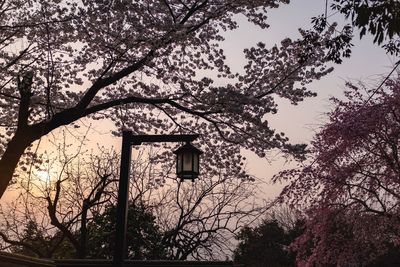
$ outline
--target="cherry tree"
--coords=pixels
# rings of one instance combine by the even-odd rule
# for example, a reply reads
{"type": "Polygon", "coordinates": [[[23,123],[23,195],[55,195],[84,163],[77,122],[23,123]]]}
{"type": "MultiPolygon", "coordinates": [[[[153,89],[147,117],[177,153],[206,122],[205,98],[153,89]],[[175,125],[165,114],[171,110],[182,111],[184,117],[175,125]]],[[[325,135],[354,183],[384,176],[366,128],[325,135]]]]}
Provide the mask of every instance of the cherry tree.
{"type": "Polygon", "coordinates": [[[300,168],[284,171],[275,177],[276,181],[281,179],[291,181],[284,189],[280,197],[282,201],[289,201],[294,207],[307,209],[306,232],[291,245],[298,251],[298,263],[303,266],[322,266],[333,264],[338,266],[365,265],[385,253],[391,247],[399,246],[400,192],[400,161],[399,156],[400,134],[400,79],[386,81],[386,86],[371,90],[364,86],[348,84],[349,89],[346,94],[347,100],[334,99],[334,108],[329,114],[329,120],[316,135],[312,143],[312,162],[300,168]]]}
{"type": "Polygon", "coordinates": [[[32,143],[61,126],[77,124],[79,119],[86,117],[93,119],[111,119],[119,129],[130,129],[135,133],[200,133],[209,147],[204,151],[222,150],[217,159],[211,152],[204,157],[222,164],[227,155],[237,155],[241,148],[251,149],[261,157],[271,148],[277,148],[294,154],[302,152],[303,146],[293,145],[288,142],[287,138],[271,129],[266,117],[277,112],[276,97],[286,98],[294,104],[314,94],[306,89],[306,84],[330,72],[330,68],[325,67],[325,44],[333,32],[333,26],[323,34],[317,34],[311,31],[301,31],[301,38],[297,40],[285,39],[279,44],[270,48],[261,43],[244,51],[247,62],[242,73],[233,73],[227,64],[224,52],[221,48],[224,32],[239,28],[234,16],[241,14],[254,24],[262,28],[267,28],[267,10],[289,2],[285,0],[212,0],[116,1],[51,1],[37,0],[29,1],[5,0],[0,2],[0,96],[1,100],[0,195],[4,192],[12,178],[18,163],[22,165],[35,158],[34,152],[30,150],[32,143]]]}

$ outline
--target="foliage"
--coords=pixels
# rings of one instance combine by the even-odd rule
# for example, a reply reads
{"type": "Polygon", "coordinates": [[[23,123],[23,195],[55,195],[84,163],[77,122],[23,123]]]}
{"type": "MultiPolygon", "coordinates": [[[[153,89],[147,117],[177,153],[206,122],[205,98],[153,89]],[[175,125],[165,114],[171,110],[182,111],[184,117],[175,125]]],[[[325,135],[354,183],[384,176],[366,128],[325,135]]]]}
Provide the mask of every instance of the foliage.
{"type": "Polygon", "coordinates": [[[289,246],[294,239],[302,233],[302,221],[297,221],[293,228],[286,230],[280,224],[277,220],[264,220],[260,225],[254,228],[244,227],[241,231],[238,236],[239,243],[234,253],[234,258],[235,262],[242,263],[249,267],[259,267],[263,266],[274,267],[295,266],[295,254],[289,250],[289,246]]]}
{"type": "Polygon", "coordinates": [[[392,267],[399,266],[400,264],[400,253],[397,247],[392,243],[388,242],[387,246],[388,248],[385,254],[381,255],[366,266],[370,267],[392,267]]]}
{"type": "Polygon", "coordinates": [[[397,1],[377,0],[379,1],[360,0],[356,1],[342,0],[335,0],[331,8],[338,11],[346,16],[346,18],[350,18],[353,25],[361,29],[360,36],[361,38],[367,31],[374,35],[374,42],[381,44],[385,38],[392,39],[400,34],[400,27],[398,23],[400,19],[400,3],[397,1]]]}
{"type": "MultiPolygon", "coordinates": [[[[162,242],[162,232],[156,224],[156,220],[152,213],[143,206],[130,202],[128,206],[127,244],[128,250],[128,258],[136,260],[148,260],[163,259],[167,258],[166,250],[162,242]]],[[[94,215],[92,220],[88,226],[88,233],[89,237],[88,242],[88,256],[91,258],[112,258],[114,252],[115,242],[116,206],[108,206],[104,212],[94,215]]]]}
{"type": "MultiPolygon", "coordinates": [[[[35,0],[31,1],[7,0],[0,5],[0,89],[1,107],[0,114],[1,130],[0,156],[0,196],[4,192],[19,162],[24,172],[28,163],[40,163],[31,148],[32,143],[58,128],[65,125],[79,126],[80,118],[111,119],[118,129],[114,133],[119,134],[122,129],[129,129],[136,133],[158,133],[165,134],[197,132],[202,135],[202,146],[208,163],[217,174],[219,164],[225,164],[233,158],[239,160],[240,149],[250,149],[263,158],[270,149],[276,148],[299,157],[303,155],[305,145],[294,145],[282,134],[271,128],[266,119],[277,112],[276,97],[287,99],[294,104],[316,94],[306,89],[307,84],[329,73],[332,69],[326,67],[326,45],[334,31],[334,25],[321,35],[300,30],[301,38],[297,40],[285,39],[279,44],[268,48],[263,42],[243,51],[247,62],[242,73],[232,73],[221,45],[223,32],[238,28],[237,15],[242,14],[254,25],[264,28],[268,27],[266,14],[268,10],[290,2],[286,0],[206,0],[130,1],[53,1],[35,0]]],[[[243,168],[240,178],[248,178],[243,168]]]]}
{"type": "Polygon", "coordinates": [[[290,184],[285,187],[280,197],[282,201],[288,200],[292,205],[309,209],[305,233],[295,242],[294,247],[298,252],[298,263],[305,266],[330,264],[339,266],[358,265],[366,265],[383,255],[390,249],[399,245],[399,216],[400,186],[399,182],[400,164],[399,156],[400,134],[400,79],[388,81],[384,89],[369,90],[361,86],[350,85],[346,94],[347,100],[333,99],[335,106],[329,114],[329,122],[323,126],[312,142],[312,163],[298,169],[287,170],[279,174],[275,179],[289,180],[290,184]]]}
{"type": "Polygon", "coordinates": [[[20,240],[14,242],[10,241],[11,251],[14,253],[22,254],[27,256],[48,258],[52,257],[59,258],[72,258],[75,252],[70,242],[64,239],[61,233],[57,231],[53,234],[46,232],[34,221],[29,221],[26,227],[23,231],[22,236],[20,240]]]}
{"type": "MultiPolygon", "coordinates": [[[[383,44],[383,46],[389,54],[400,55],[400,28],[399,24],[400,18],[400,1],[392,0],[333,0],[331,6],[332,12],[338,12],[344,15],[347,20],[350,20],[350,24],[346,25],[340,33],[331,41],[329,46],[331,49],[329,54],[331,58],[338,62],[341,62],[341,56],[350,56],[351,50],[351,42],[353,35],[353,27],[360,29],[360,38],[362,38],[367,32],[374,36],[373,43],[383,44]]],[[[313,18],[314,27],[318,32],[322,32],[329,25],[328,18],[329,18],[327,9],[324,14],[318,17],[313,18]]]]}
{"type": "MultiPolygon", "coordinates": [[[[154,216],[142,206],[140,207],[131,202],[129,205],[129,211],[127,235],[128,253],[128,257],[135,260],[164,259],[168,258],[162,240],[163,235],[156,223],[154,216]]],[[[17,241],[5,240],[9,242],[9,247],[12,252],[34,257],[49,258],[67,258],[71,259],[76,257],[76,250],[70,240],[66,239],[62,232],[58,230],[52,233],[42,228],[34,221],[29,221],[23,230],[21,239],[17,241]]],[[[100,259],[104,258],[111,259],[113,255],[115,232],[116,206],[108,206],[104,212],[95,214],[87,227],[88,233],[88,241],[86,258],[93,258],[100,259]]],[[[79,232],[73,234],[80,236],[79,232]]]]}

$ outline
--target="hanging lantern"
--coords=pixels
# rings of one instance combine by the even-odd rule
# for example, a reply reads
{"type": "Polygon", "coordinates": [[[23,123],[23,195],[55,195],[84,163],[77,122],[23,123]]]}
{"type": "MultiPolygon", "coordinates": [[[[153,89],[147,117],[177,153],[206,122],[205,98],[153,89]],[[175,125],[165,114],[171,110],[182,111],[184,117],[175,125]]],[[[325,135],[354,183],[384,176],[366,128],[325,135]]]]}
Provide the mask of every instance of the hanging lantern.
{"type": "Polygon", "coordinates": [[[199,157],[203,152],[189,143],[188,143],[179,148],[173,153],[177,155],[176,170],[177,175],[182,181],[188,179],[194,181],[194,179],[198,177],[199,173],[199,157]]]}

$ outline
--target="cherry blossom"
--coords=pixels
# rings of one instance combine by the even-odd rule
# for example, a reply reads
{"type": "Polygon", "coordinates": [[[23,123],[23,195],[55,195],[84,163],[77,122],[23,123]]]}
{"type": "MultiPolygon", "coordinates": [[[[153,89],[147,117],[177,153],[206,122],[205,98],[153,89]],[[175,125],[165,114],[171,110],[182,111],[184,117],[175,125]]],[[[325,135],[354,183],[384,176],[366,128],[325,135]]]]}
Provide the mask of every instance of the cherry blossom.
{"type": "Polygon", "coordinates": [[[307,210],[306,232],[292,244],[294,249],[298,251],[298,262],[300,266],[324,266],[331,265],[342,266],[365,265],[385,253],[389,246],[398,246],[400,212],[399,208],[400,192],[400,162],[399,158],[400,132],[400,79],[387,81],[385,87],[372,90],[362,85],[347,84],[349,88],[346,94],[347,100],[333,99],[334,108],[329,114],[329,120],[316,135],[312,143],[310,163],[300,168],[284,171],[275,177],[275,181],[282,180],[291,181],[284,189],[280,197],[281,201],[288,201],[294,206],[307,210]]]}
{"type": "Polygon", "coordinates": [[[122,129],[129,129],[138,134],[201,133],[205,157],[209,162],[209,168],[238,157],[241,149],[248,149],[263,157],[273,147],[301,157],[305,146],[291,144],[286,137],[269,127],[266,115],[277,113],[276,97],[287,98],[294,104],[315,94],[307,89],[306,85],[330,72],[331,68],[326,67],[326,43],[334,32],[334,25],[322,34],[301,30],[301,38],[297,40],[285,39],[279,44],[268,48],[263,42],[244,51],[247,62],[242,73],[233,73],[227,63],[225,53],[220,47],[224,39],[223,33],[240,27],[235,19],[240,13],[252,23],[262,28],[268,28],[267,18],[268,10],[290,2],[286,0],[217,0],[111,1],[63,0],[53,1],[35,0],[29,1],[7,0],[0,5],[0,120],[2,124],[0,151],[0,196],[5,191],[18,164],[22,166],[32,159],[30,149],[32,143],[61,126],[72,125],[86,116],[95,120],[112,119],[119,130],[113,132],[119,135],[122,129]]]}

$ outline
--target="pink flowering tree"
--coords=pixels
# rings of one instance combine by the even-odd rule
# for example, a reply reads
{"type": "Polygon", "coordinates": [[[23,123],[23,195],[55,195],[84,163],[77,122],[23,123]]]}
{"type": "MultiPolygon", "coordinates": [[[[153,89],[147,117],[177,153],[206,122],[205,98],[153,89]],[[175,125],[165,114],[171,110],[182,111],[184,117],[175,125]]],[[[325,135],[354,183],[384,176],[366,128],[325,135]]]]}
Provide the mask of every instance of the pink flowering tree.
{"type": "Polygon", "coordinates": [[[347,100],[333,99],[334,108],[329,114],[329,120],[316,135],[312,144],[312,162],[305,167],[285,171],[275,177],[276,181],[281,179],[291,181],[284,189],[280,197],[282,201],[289,201],[294,207],[307,209],[306,230],[291,246],[297,251],[298,264],[302,266],[347,266],[364,265],[372,261],[387,251],[389,247],[397,246],[399,242],[400,226],[400,161],[399,157],[400,137],[400,79],[387,82],[384,89],[369,90],[361,86],[348,85],[349,89],[346,93],[347,100]]]}
{"type": "Polygon", "coordinates": [[[0,186],[0,197],[4,192],[18,166],[25,166],[38,158],[31,144],[61,126],[72,125],[78,126],[80,118],[111,119],[117,127],[117,134],[123,129],[129,129],[136,133],[201,133],[203,138],[203,149],[206,153],[210,175],[218,173],[216,165],[232,164],[240,167],[240,148],[250,149],[262,157],[269,149],[276,148],[295,155],[302,154],[303,146],[293,145],[281,134],[269,127],[266,117],[277,112],[276,97],[286,98],[294,104],[315,94],[307,90],[306,84],[332,71],[325,67],[326,41],[330,38],[334,27],[322,34],[317,34],[310,31],[301,31],[302,37],[298,40],[285,39],[279,44],[270,48],[261,42],[243,52],[247,62],[242,73],[232,72],[220,47],[224,32],[240,27],[235,19],[240,14],[259,27],[268,28],[266,12],[290,1],[286,0],[193,0],[86,1],[5,0],[0,2],[0,186]]]}

